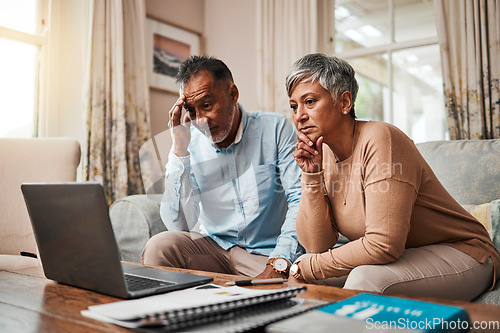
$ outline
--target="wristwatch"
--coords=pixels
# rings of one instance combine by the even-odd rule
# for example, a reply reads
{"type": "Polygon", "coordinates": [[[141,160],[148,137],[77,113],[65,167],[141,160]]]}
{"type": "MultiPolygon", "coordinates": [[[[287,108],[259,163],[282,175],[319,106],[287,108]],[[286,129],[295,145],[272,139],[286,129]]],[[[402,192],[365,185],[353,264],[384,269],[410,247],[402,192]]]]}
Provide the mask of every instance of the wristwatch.
{"type": "Polygon", "coordinates": [[[295,278],[301,280],[303,280],[303,278],[300,272],[300,268],[298,264],[299,264],[300,261],[298,261],[293,264],[290,269],[290,275],[291,275],[295,278]]]}
{"type": "Polygon", "coordinates": [[[287,259],[279,257],[275,257],[277,258],[271,258],[267,261],[267,265],[271,265],[276,272],[281,273],[288,274],[289,269],[291,265],[290,263],[287,259]]]}

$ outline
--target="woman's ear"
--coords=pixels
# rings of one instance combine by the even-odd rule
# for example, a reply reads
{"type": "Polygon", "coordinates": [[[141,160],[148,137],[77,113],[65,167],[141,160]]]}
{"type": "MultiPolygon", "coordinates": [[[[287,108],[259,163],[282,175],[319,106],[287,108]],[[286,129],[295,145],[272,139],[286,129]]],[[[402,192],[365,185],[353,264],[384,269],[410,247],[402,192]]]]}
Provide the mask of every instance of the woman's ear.
{"type": "Polygon", "coordinates": [[[350,92],[348,91],[346,91],[342,93],[339,99],[340,103],[341,101],[341,105],[342,113],[344,114],[348,114],[351,110],[353,105],[352,104],[352,96],[350,92]]]}

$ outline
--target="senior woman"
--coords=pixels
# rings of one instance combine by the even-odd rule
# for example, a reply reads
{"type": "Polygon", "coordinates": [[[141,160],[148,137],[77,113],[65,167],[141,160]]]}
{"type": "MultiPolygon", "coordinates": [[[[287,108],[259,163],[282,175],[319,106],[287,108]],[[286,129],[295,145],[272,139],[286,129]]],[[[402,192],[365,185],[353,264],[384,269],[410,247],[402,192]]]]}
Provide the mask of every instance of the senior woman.
{"type": "Polygon", "coordinates": [[[488,288],[494,286],[500,267],[500,257],[484,227],[458,204],[440,183],[411,140],[397,128],[384,122],[356,120],[354,105],[358,88],[353,68],[343,60],[321,54],[310,54],[298,60],[293,66],[285,82],[299,142],[293,155],[302,170],[302,194],[297,221],[297,234],[299,241],[308,252],[295,262],[290,271],[291,280],[339,286],[349,289],[466,300],[471,300],[488,288]],[[351,242],[335,248],[339,233],[347,237],[351,242]]]}

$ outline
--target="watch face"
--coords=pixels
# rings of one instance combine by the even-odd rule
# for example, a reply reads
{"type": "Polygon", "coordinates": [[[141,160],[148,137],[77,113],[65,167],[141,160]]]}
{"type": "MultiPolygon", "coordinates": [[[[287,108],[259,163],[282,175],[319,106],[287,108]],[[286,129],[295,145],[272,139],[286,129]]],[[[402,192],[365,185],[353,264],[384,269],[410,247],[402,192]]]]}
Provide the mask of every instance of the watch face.
{"type": "Polygon", "coordinates": [[[293,264],[290,269],[290,274],[294,275],[297,274],[298,270],[298,266],[297,264],[293,264]]]}
{"type": "Polygon", "coordinates": [[[288,264],[286,260],[282,258],[276,258],[273,263],[273,267],[277,270],[283,272],[287,270],[288,264]]]}

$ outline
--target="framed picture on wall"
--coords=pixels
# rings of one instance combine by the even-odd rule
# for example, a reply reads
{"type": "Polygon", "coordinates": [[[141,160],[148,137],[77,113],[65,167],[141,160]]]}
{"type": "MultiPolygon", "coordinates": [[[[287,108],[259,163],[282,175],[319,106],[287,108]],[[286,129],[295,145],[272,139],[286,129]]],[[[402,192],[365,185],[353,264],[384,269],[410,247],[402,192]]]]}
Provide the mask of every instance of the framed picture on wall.
{"type": "Polygon", "coordinates": [[[177,93],[178,89],[175,78],[181,63],[192,55],[199,55],[200,43],[200,35],[149,17],[147,19],[146,39],[148,71],[148,76],[150,87],[161,90],[177,93]]]}

